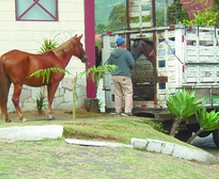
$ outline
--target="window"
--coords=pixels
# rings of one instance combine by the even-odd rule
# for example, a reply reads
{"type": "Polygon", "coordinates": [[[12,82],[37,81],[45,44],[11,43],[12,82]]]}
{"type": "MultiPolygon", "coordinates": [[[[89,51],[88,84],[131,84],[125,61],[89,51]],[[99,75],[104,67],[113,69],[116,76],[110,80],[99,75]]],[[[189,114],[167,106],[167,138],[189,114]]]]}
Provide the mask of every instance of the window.
{"type": "Polygon", "coordinates": [[[19,21],[58,21],[58,0],[16,0],[16,20],[19,21]]]}

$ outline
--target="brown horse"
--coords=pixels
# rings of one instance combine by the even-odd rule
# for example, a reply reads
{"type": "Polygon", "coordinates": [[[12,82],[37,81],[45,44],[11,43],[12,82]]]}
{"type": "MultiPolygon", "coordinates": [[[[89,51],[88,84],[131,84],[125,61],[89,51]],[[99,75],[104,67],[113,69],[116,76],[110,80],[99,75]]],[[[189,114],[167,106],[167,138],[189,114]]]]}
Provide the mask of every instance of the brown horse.
{"type": "Polygon", "coordinates": [[[65,69],[70,60],[72,56],[78,57],[84,64],[88,58],[81,42],[82,35],[80,36],[75,35],[75,36],[65,42],[55,49],[46,52],[42,54],[33,54],[18,50],[13,50],[8,52],[4,54],[0,57],[0,103],[1,111],[6,122],[11,122],[8,115],[7,106],[8,95],[11,83],[14,85],[14,90],[12,100],[19,118],[24,122],[26,120],[21,111],[19,104],[19,100],[23,84],[30,86],[37,87],[47,85],[48,99],[48,116],[51,117],[52,109],[52,104],[54,97],[55,93],[60,82],[65,75],[58,72],[51,73],[49,83],[43,83],[42,78],[34,77],[30,77],[31,74],[40,69],[47,69],[52,67],[56,67],[60,68],[65,69]]]}
{"type": "Polygon", "coordinates": [[[130,50],[134,58],[135,59],[139,58],[141,54],[144,54],[147,58],[152,64],[155,69],[156,57],[155,50],[153,42],[147,39],[135,39],[133,45],[132,43],[131,48],[130,50]]]}

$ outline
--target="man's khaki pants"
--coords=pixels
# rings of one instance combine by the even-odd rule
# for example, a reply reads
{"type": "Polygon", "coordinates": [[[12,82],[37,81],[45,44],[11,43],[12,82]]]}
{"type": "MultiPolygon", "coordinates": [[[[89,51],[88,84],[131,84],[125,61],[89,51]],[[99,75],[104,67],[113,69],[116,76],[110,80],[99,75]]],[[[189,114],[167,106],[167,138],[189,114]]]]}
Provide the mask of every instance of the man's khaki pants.
{"type": "Polygon", "coordinates": [[[127,113],[132,114],[133,104],[133,86],[131,77],[123,76],[113,76],[112,78],[114,86],[115,104],[115,112],[117,113],[121,113],[123,108],[123,94],[124,96],[125,103],[124,108],[124,112],[127,113]]]}

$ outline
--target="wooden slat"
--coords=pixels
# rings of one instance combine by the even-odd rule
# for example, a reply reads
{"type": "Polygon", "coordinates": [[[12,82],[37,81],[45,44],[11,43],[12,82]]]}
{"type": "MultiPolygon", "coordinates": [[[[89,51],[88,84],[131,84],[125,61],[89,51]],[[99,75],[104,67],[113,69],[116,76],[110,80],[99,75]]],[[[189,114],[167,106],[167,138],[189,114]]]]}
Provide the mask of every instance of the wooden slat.
{"type": "Polygon", "coordinates": [[[151,27],[152,26],[152,22],[143,22],[142,24],[140,23],[130,23],[130,27],[133,28],[147,27],[151,27]]]}
{"type": "MultiPolygon", "coordinates": [[[[140,16],[140,12],[129,12],[129,17],[136,17],[140,16]]],[[[151,11],[142,11],[141,14],[141,16],[146,16],[151,15],[151,11]]]]}

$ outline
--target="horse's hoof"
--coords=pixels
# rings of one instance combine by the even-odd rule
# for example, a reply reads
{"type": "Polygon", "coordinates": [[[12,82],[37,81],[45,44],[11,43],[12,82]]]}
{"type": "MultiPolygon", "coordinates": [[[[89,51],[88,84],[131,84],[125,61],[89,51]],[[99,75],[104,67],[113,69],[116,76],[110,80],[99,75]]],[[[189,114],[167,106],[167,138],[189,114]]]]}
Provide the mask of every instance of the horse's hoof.
{"type": "Polygon", "coordinates": [[[8,119],[4,122],[12,122],[11,119],[8,119]]]}
{"type": "Polygon", "coordinates": [[[26,122],[27,120],[28,119],[24,118],[23,117],[22,122],[26,122]]]}
{"type": "Polygon", "coordinates": [[[53,115],[49,114],[48,113],[47,120],[53,120],[54,119],[53,115]]]}

